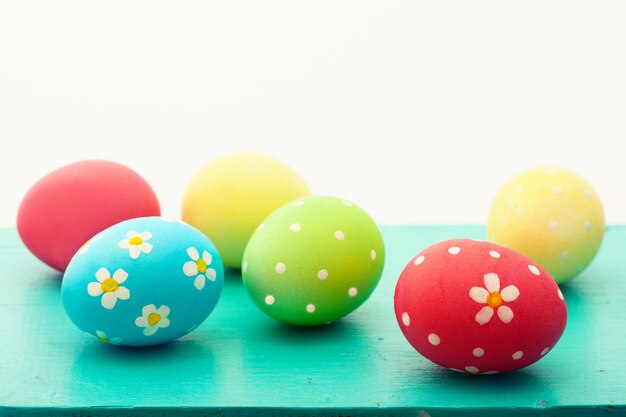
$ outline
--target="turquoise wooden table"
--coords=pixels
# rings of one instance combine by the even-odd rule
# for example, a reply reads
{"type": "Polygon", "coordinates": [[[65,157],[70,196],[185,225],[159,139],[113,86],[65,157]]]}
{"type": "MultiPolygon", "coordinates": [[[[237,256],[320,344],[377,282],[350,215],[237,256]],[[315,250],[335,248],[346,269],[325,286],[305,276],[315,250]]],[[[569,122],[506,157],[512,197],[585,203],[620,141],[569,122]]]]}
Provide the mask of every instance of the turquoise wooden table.
{"type": "Polygon", "coordinates": [[[26,252],[13,229],[0,229],[0,416],[40,415],[97,416],[177,416],[181,415],[260,416],[470,416],[500,415],[575,416],[626,415],[626,226],[609,227],[599,256],[584,274],[563,288],[569,311],[569,322],[560,343],[543,360],[523,370],[505,375],[475,376],[454,373],[434,365],[415,352],[401,334],[393,315],[392,296],[397,276],[411,257],[425,246],[452,237],[485,238],[483,226],[456,226],[436,227],[402,226],[383,228],[388,255],[384,275],[372,298],[353,314],[335,324],[318,328],[292,328],[274,321],[257,310],[245,294],[238,273],[228,273],[223,295],[214,313],[196,331],[175,342],[158,347],[137,349],[106,345],[79,332],[66,317],[60,300],[60,277],[26,252]]]}

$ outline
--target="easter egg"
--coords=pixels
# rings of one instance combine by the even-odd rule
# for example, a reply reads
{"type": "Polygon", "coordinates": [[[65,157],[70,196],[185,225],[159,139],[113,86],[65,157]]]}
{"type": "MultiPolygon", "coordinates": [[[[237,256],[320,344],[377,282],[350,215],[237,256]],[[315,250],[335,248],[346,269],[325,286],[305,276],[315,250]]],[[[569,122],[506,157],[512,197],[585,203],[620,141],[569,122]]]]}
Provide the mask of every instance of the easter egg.
{"type": "Polygon", "coordinates": [[[222,291],[224,272],[220,256],[212,242],[202,233],[193,227],[178,221],[169,221],[156,216],[124,221],[100,232],[78,251],[69,264],[62,282],[62,298],[66,313],[77,327],[104,342],[132,346],[154,345],[170,341],[188,333],[204,321],[214,308],[222,291]]]}
{"type": "Polygon", "coordinates": [[[296,172],[281,162],[267,156],[250,153],[241,153],[220,158],[208,164],[194,176],[188,185],[184,195],[182,214],[183,220],[203,231],[216,245],[222,255],[225,266],[232,268],[241,268],[242,257],[249,238],[261,222],[276,209],[289,201],[310,194],[306,184],[296,172]]]}
{"type": "Polygon", "coordinates": [[[376,287],[382,272],[384,263],[384,245],[382,236],[376,224],[366,212],[351,202],[330,196],[311,196],[302,198],[281,207],[265,219],[251,238],[245,251],[242,272],[244,286],[255,304],[264,312],[276,319],[289,324],[307,326],[325,324],[336,320],[353,311],[367,299],[376,287]]]}
{"type": "Polygon", "coordinates": [[[35,256],[48,265],[60,271],[64,271],[73,255],[88,239],[100,231],[121,221],[138,217],[160,215],[160,207],[156,196],[149,184],[138,174],[125,166],[109,161],[91,160],[71,164],[58,169],[48,174],[32,186],[23,199],[19,208],[17,218],[17,229],[22,240],[26,246],[35,256]]]}
{"type": "Polygon", "coordinates": [[[603,208],[598,196],[589,183],[579,176],[566,170],[557,168],[539,168],[525,172],[509,181],[499,192],[492,206],[487,225],[489,240],[516,250],[536,261],[546,269],[558,283],[563,283],[579,275],[592,261],[600,248],[605,229],[603,208]]]}
{"type": "Polygon", "coordinates": [[[416,350],[432,362],[452,370],[474,374],[487,374],[511,371],[528,366],[546,355],[555,345],[564,331],[567,319],[567,311],[563,296],[556,283],[539,264],[511,249],[488,242],[465,239],[453,239],[432,245],[415,256],[402,271],[395,288],[394,305],[397,321],[405,337],[416,350]]]}

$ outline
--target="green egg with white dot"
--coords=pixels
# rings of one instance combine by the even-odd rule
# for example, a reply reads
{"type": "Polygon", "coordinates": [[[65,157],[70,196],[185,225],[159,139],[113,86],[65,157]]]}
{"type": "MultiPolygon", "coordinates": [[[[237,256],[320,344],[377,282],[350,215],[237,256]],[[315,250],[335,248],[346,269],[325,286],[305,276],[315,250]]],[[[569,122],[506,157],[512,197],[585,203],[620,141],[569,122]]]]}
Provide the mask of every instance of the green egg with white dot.
{"type": "Polygon", "coordinates": [[[383,270],[385,254],[383,238],[377,225],[367,213],[352,202],[332,196],[309,196],[287,203],[268,216],[251,237],[244,254],[242,268],[243,283],[252,300],[264,312],[275,319],[292,325],[311,326],[327,324],[343,317],[352,312],[365,302],[375,289],[383,270]]]}

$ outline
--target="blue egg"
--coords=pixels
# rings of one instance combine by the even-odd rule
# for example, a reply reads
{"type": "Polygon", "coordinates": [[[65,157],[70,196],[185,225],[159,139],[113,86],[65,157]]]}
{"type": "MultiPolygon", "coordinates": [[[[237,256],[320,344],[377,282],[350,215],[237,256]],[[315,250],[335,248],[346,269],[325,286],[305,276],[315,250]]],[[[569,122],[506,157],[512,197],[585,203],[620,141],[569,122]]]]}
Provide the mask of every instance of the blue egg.
{"type": "Polygon", "coordinates": [[[221,258],[215,246],[203,233],[191,226],[177,221],[169,221],[159,217],[144,217],[121,222],[99,233],[91,239],[75,254],[65,272],[62,284],[62,297],[65,310],[72,321],[77,327],[104,342],[130,346],[154,345],[170,341],[189,333],[206,319],[216,305],[223,287],[224,272],[221,258]]]}

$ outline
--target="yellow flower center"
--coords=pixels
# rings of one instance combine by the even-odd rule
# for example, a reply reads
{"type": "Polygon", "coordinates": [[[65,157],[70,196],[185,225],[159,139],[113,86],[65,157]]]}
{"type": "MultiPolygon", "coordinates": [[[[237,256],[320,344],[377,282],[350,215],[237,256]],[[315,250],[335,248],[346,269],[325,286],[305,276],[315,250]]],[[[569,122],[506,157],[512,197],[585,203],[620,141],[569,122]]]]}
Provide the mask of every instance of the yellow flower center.
{"type": "Polygon", "coordinates": [[[492,308],[497,308],[502,305],[502,298],[501,294],[497,291],[494,291],[487,296],[486,301],[487,305],[492,308]]]}
{"type": "Polygon", "coordinates": [[[155,313],[150,313],[147,318],[147,321],[150,326],[154,326],[155,325],[161,320],[161,316],[159,314],[155,313]]]}
{"type": "Polygon", "coordinates": [[[103,292],[107,293],[116,291],[119,287],[120,286],[118,282],[114,279],[110,277],[104,280],[101,284],[101,288],[103,292]]]}
{"type": "Polygon", "coordinates": [[[197,269],[199,273],[205,273],[207,269],[207,264],[205,260],[201,258],[196,262],[197,266],[197,269]]]}
{"type": "Polygon", "coordinates": [[[136,237],[132,237],[129,241],[129,244],[134,246],[135,245],[139,245],[143,243],[143,239],[138,236],[134,236],[136,237]]]}
{"type": "Polygon", "coordinates": [[[103,337],[97,337],[99,340],[105,343],[109,343],[111,341],[107,338],[103,337]]]}

